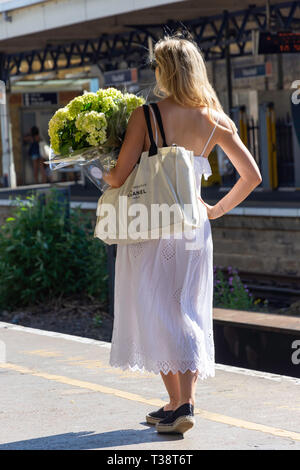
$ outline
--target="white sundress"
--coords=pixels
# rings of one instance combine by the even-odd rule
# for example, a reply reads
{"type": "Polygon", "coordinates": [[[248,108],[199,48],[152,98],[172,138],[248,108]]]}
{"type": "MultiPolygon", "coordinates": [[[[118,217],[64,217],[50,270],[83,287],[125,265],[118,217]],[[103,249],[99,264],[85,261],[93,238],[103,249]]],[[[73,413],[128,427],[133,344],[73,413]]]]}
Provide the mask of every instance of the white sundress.
{"type": "MultiPolygon", "coordinates": [[[[204,224],[204,247],[187,250],[185,237],[177,239],[172,236],[168,239],[158,239],[117,246],[117,250],[115,266],[114,319],[110,357],[110,366],[136,371],[168,374],[170,371],[174,374],[179,371],[183,373],[189,370],[193,372],[198,371],[198,377],[202,379],[215,376],[215,359],[213,329],[213,246],[210,222],[205,209],[204,224]]],[[[195,156],[194,165],[198,193],[201,197],[201,183],[202,175],[207,179],[212,173],[208,159],[202,156],[216,127],[215,126],[200,156],[195,156]]],[[[157,142],[157,130],[155,117],[153,113],[155,125],[157,142]]],[[[162,122],[158,122],[161,130],[162,122]]]]}

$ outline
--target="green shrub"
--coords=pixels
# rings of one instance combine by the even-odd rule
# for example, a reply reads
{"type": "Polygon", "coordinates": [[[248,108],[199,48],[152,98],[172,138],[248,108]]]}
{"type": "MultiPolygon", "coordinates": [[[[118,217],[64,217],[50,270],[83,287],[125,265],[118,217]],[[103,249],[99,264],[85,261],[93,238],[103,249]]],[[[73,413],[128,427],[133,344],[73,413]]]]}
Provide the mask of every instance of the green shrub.
{"type": "Polygon", "coordinates": [[[44,204],[41,197],[33,194],[26,197],[26,201],[21,201],[19,196],[15,198],[17,204],[14,208],[12,216],[7,218],[0,231],[0,307],[9,310],[50,300],[57,296],[66,296],[76,293],[81,293],[98,298],[102,301],[107,301],[107,259],[105,245],[99,239],[93,238],[93,227],[87,215],[82,213],[79,208],[71,209],[68,214],[66,207],[59,200],[59,195],[57,189],[52,187],[47,195],[44,204]]]}

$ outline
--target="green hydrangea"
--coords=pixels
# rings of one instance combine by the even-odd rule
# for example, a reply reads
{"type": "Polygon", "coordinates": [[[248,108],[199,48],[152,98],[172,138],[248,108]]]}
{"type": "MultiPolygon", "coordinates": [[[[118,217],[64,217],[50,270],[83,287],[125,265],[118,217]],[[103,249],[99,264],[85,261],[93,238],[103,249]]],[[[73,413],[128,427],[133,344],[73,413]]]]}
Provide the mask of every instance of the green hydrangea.
{"type": "Polygon", "coordinates": [[[140,106],[144,104],[145,102],[144,98],[136,96],[136,95],[129,93],[125,93],[124,96],[124,100],[126,104],[126,109],[127,115],[129,115],[130,116],[133,110],[140,106]]]}
{"type": "Polygon", "coordinates": [[[88,92],[71,100],[70,102],[66,107],[68,111],[68,115],[70,119],[76,119],[79,113],[86,111],[93,111],[91,110],[98,111],[99,109],[99,101],[98,97],[96,93],[88,92]]]}
{"type": "Polygon", "coordinates": [[[61,145],[60,137],[60,133],[69,120],[69,114],[67,109],[65,108],[61,108],[56,111],[54,115],[51,119],[49,123],[49,127],[48,131],[51,143],[52,148],[55,153],[59,153],[60,151],[60,143],[61,145]]]}
{"type": "Polygon", "coordinates": [[[102,112],[111,114],[118,109],[119,104],[123,101],[123,96],[122,92],[112,87],[105,89],[98,89],[97,94],[101,109],[102,112]]]}
{"type": "Polygon", "coordinates": [[[113,87],[109,87],[109,88],[104,89],[100,89],[96,92],[101,101],[101,99],[111,98],[115,101],[120,100],[122,100],[123,96],[124,96],[122,92],[119,90],[113,87]]]}
{"type": "Polygon", "coordinates": [[[75,122],[75,126],[82,134],[86,134],[86,140],[91,146],[95,146],[100,145],[105,143],[106,139],[106,135],[107,121],[104,113],[100,113],[95,111],[91,111],[87,112],[83,112],[78,115],[75,122]]]}
{"type": "Polygon", "coordinates": [[[124,137],[130,115],[134,109],[145,103],[145,99],[130,93],[123,93],[119,90],[113,87],[104,89],[100,89],[95,93],[89,92],[75,98],[69,102],[67,106],[56,111],[49,123],[49,128],[50,144],[53,150],[57,154],[68,155],[74,151],[91,146],[100,146],[107,151],[120,147],[124,137]]]}

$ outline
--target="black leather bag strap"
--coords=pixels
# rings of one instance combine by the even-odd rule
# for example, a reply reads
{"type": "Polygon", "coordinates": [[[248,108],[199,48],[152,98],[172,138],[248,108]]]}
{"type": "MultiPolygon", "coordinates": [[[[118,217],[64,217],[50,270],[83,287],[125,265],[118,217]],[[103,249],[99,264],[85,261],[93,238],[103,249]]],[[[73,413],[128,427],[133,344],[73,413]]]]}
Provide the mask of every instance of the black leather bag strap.
{"type": "Polygon", "coordinates": [[[155,113],[155,114],[159,127],[163,142],[163,147],[167,147],[168,146],[166,142],[164,130],[162,120],[160,111],[158,106],[157,103],[151,103],[151,105],[155,113]]]}
{"type": "Polygon", "coordinates": [[[148,130],[149,137],[151,144],[149,151],[149,156],[151,156],[157,154],[157,147],[153,137],[153,135],[150,118],[149,106],[145,104],[144,103],[143,108],[144,112],[147,126],[148,130]]]}

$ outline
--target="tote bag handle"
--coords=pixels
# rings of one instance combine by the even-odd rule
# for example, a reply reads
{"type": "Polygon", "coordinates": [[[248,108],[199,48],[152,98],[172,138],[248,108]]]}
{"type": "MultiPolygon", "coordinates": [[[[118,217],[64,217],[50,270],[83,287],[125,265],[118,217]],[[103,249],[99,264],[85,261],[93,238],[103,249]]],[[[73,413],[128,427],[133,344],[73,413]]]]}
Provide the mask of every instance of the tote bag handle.
{"type": "MultiPolygon", "coordinates": [[[[151,124],[150,117],[149,106],[145,104],[143,107],[146,122],[150,141],[151,145],[149,151],[149,157],[157,154],[158,150],[157,151],[157,146],[154,140],[151,124]]],[[[153,109],[157,120],[160,131],[163,141],[163,147],[167,147],[168,146],[165,139],[165,135],[164,131],[160,112],[157,104],[155,103],[151,103],[150,105],[153,109]]]]}

